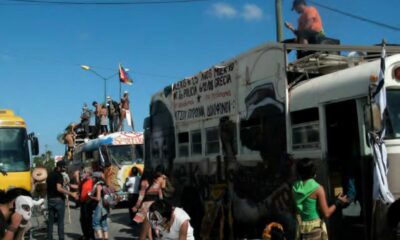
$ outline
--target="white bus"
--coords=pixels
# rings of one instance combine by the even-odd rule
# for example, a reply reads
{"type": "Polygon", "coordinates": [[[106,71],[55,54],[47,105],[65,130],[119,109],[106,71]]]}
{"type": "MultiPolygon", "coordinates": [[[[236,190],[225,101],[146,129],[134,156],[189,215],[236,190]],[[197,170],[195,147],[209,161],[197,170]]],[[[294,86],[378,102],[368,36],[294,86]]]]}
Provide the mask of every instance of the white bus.
{"type": "Polygon", "coordinates": [[[106,179],[106,182],[111,182],[116,191],[122,190],[126,179],[129,176],[131,168],[134,166],[138,167],[142,173],[144,167],[143,158],[143,133],[139,132],[117,132],[111,134],[98,136],[98,138],[89,140],[76,146],[74,150],[73,159],[69,169],[71,171],[85,167],[92,167],[93,163],[98,166],[103,168],[110,164],[117,169],[118,169],[117,174],[112,176],[114,179],[106,179]]]}
{"type": "MultiPolygon", "coordinates": [[[[386,222],[386,208],[381,209],[372,197],[373,175],[373,157],[368,141],[368,131],[372,130],[371,115],[371,92],[380,70],[379,47],[308,45],[268,43],[223,62],[164,88],[152,96],[149,116],[145,122],[145,167],[165,165],[176,188],[173,200],[189,211],[197,236],[204,238],[260,238],[265,225],[274,220],[283,224],[288,239],[293,239],[295,234],[295,211],[292,196],[291,186],[295,178],[294,159],[305,158],[315,159],[318,167],[318,181],[325,187],[329,199],[333,199],[337,193],[353,191],[356,201],[348,209],[334,215],[328,222],[330,239],[371,239],[382,230],[380,225],[386,222]],[[287,52],[292,49],[313,50],[313,54],[290,62],[287,52]],[[350,55],[339,55],[338,51],[353,51],[350,55]],[[348,186],[349,178],[353,184],[348,186]]],[[[388,112],[386,140],[389,162],[389,188],[397,200],[400,196],[400,87],[400,55],[392,55],[400,49],[387,46],[386,71],[385,77],[387,93],[388,112]]]]}

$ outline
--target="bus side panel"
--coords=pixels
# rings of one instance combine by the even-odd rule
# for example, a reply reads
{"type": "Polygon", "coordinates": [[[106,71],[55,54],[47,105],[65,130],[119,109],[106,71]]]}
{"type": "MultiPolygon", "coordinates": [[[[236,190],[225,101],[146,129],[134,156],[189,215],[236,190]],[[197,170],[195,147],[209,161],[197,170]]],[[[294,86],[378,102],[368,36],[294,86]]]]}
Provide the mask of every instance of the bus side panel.
{"type": "Polygon", "coordinates": [[[217,229],[224,228],[224,236],[218,235],[220,239],[227,238],[232,235],[236,238],[245,237],[260,238],[263,229],[267,223],[274,221],[280,222],[289,233],[289,239],[294,236],[295,226],[294,209],[291,188],[293,177],[293,163],[286,155],[285,97],[286,93],[284,51],[280,48],[273,46],[252,52],[234,60],[236,73],[232,75],[236,89],[231,90],[236,93],[235,106],[233,114],[206,118],[201,118],[195,123],[180,119],[188,115],[176,115],[172,94],[166,89],[153,96],[150,108],[150,115],[145,132],[146,140],[146,168],[162,164],[169,170],[176,190],[172,200],[180,203],[189,214],[197,236],[205,238],[222,233],[217,229]],[[197,126],[202,126],[202,158],[190,156],[181,158],[178,134],[184,131],[196,130],[197,126]],[[218,128],[220,147],[219,154],[207,154],[208,141],[207,128],[218,128]]]}
{"type": "Polygon", "coordinates": [[[10,188],[13,188],[18,187],[23,188],[29,191],[31,191],[32,187],[31,172],[29,171],[25,171],[27,172],[11,172],[7,173],[7,176],[2,176],[4,175],[0,174],[0,189],[2,190],[6,190],[10,188]]]}

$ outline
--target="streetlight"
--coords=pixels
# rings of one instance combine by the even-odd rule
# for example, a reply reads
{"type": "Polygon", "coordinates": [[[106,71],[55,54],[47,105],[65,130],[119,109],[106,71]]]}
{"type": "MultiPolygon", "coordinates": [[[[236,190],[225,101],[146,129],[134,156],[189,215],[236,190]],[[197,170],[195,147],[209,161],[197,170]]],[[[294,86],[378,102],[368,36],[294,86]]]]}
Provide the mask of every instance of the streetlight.
{"type": "Polygon", "coordinates": [[[105,102],[107,102],[107,98],[106,100],[107,94],[107,80],[111,79],[113,77],[119,73],[114,73],[114,74],[108,77],[105,77],[101,75],[91,68],[90,66],[86,65],[81,65],[81,68],[86,71],[89,71],[93,73],[97,76],[104,80],[104,96],[105,102]]]}

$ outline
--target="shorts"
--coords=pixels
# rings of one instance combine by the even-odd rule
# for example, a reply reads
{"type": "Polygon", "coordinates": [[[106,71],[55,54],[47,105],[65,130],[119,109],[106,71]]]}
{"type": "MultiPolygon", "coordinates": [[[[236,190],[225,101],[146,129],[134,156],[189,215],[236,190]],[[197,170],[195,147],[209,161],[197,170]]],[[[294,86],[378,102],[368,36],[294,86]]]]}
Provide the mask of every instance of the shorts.
{"type": "Polygon", "coordinates": [[[108,227],[109,229],[108,222],[108,212],[107,210],[103,208],[101,204],[97,204],[97,205],[93,213],[92,224],[94,230],[97,231],[101,230],[105,232],[108,232],[108,227]]]}
{"type": "Polygon", "coordinates": [[[307,39],[310,44],[315,44],[319,43],[320,39],[325,36],[323,32],[318,32],[308,29],[303,29],[305,30],[298,31],[298,37],[302,37],[301,38],[307,39]]]}

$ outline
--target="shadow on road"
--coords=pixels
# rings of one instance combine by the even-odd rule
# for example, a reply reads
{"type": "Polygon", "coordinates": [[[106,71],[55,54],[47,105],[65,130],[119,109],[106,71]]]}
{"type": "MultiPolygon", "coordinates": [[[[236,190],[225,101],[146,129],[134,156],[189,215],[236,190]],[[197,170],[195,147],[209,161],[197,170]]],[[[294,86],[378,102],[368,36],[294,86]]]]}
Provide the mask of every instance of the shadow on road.
{"type": "Polygon", "coordinates": [[[82,235],[81,234],[73,233],[65,233],[66,236],[71,239],[79,239],[82,235]]]}
{"type": "Polygon", "coordinates": [[[129,215],[126,214],[128,213],[118,213],[114,214],[111,214],[110,217],[111,221],[117,223],[127,226],[129,226],[129,215]]]}

